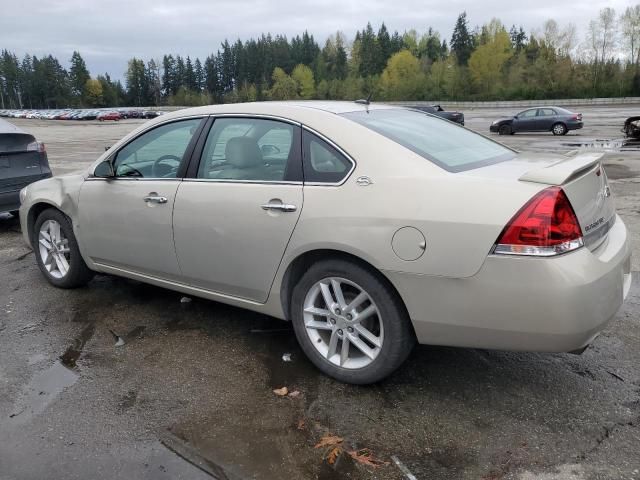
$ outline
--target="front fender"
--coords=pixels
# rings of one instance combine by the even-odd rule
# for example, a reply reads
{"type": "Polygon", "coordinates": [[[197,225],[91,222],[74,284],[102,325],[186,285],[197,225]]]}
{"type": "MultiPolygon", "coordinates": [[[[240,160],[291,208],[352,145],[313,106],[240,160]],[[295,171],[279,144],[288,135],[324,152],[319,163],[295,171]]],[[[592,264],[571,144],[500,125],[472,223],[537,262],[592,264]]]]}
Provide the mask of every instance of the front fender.
{"type": "Polygon", "coordinates": [[[80,190],[85,179],[83,175],[74,174],[64,176],[54,177],[36,182],[27,187],[25,198],[20,208],[20,215],[23,237],[26,243],[31,247],[32,230],[38,214],[45,209],[51,207],[58,209],[70,218],[76,239],[81,244],[78,232],[78,202],[80,190]]]}

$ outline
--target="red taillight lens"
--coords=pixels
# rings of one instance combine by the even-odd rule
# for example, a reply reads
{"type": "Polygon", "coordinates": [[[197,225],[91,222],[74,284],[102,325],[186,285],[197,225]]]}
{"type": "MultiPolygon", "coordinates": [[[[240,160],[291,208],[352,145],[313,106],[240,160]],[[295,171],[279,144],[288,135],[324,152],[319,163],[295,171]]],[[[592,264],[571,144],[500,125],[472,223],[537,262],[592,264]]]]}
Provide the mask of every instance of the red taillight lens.
{"type": "Polygon", "coordinates": [[[504,254],[550,256],[568,252],[583,246],[583,239],[580,225],[573,209],[563,190],[559,187],[549,187],[536,195],[518,212],[504,229],[495,246],[494,253],[504,254]]]}

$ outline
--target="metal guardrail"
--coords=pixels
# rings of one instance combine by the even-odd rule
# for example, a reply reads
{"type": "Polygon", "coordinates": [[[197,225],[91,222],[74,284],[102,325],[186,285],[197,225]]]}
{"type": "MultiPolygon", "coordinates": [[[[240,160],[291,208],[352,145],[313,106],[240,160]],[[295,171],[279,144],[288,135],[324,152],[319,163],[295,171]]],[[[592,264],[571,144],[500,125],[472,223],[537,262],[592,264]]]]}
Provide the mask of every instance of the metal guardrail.
{"type": "Polygon", "coordinates": [[[610,105],[636,105],[640,104],[640,97],[617,97],[615,98],[566,99],[530,100],[500,101],[450,101],[446,100],[420,101],[413,101],[383,102],[395,105],[429,105],[440,104],[449,108],[472,108],[493,108],[530,107],[547,105],[568,106],[587,106],[610,105]]]}
{"type": "MultiPolygon", "coordinates": [[[[460,101],[440,100],[418,101],[400,101],[378,102],[393,105],[434,105],[439,104],[445,106],[449,109],[456,108],[472,109],[475,108],[509,108],[542,106],[546,105],[567,106],[587,106],[610,105],[640,105],[640,97],[616,97],[614,98],[561,99],[533,100],[497,101],[460,101]]],[[[146,110],[152,110],[173,111],[192,107],[182,106],[152,106],[148,107],[135,107],[146,110]]]]}

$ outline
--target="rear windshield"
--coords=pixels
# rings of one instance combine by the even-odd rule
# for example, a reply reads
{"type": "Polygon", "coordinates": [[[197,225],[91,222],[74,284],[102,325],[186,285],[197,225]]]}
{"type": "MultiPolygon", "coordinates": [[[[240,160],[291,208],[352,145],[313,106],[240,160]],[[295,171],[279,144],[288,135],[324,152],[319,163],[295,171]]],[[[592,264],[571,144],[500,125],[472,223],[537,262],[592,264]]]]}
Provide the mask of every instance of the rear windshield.
{"type": "Polygon", "coordinates": [[[453,172],[459,172],[508,160],[515,156],[515,152],[485,137],[452,123],[434,116],[412,110],[400,109],[375,110],[345,113],[344,116],[396,142],[446,170],[453,172]]]}
{"type": "Polygon", "coordinates": [[[32,135],[24,133],[0,133],[0,153],[18,152],[27,151],[29,144],[35,141],[35,139],[32,135]]]}

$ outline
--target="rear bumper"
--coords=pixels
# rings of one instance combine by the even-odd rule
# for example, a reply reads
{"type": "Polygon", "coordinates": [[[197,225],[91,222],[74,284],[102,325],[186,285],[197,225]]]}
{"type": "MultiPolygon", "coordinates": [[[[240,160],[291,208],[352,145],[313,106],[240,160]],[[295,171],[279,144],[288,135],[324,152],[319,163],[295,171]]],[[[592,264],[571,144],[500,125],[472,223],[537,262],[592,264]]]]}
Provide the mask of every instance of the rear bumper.
{"type": "Polygon", "coordinates": [[[569,130],[573,130],[582,129],[583,127],[583,122],[571,122],[567,124],[568,131],[569,130]]]}
{"type": "Polygon", "coordinates": [[[471,277],[460,279],[390,272],[384,272],[396,287],[406,304],[420,343],[442,345],[509,350],[561,352],[577,350],[587,345],[603,330],[619,309],[631,287],[630,260],[631,253],[625,225],[618,217],[605,242],[593,252],[584,247],[574,252],[554,258],[530,258],[489,255],[478,273],[471,277]]]}
{"type": "Polygon", "coordinates": [[[20,205],[19,193],[20,189],[13,191],[8,191],[0,192],[0,213],[14,211],[19,209],[20,205]]]}
{"type": "Polygon", "coordinates": [[[2,213],[17,210],[20,208],[20,203],[19,192],[25,187],[37,181],[48,178],[52,176],[50,172],[36,176],[30,176],[30,181],[24,183],[3,187],[0,191],[0,213],[2,213]]]}

